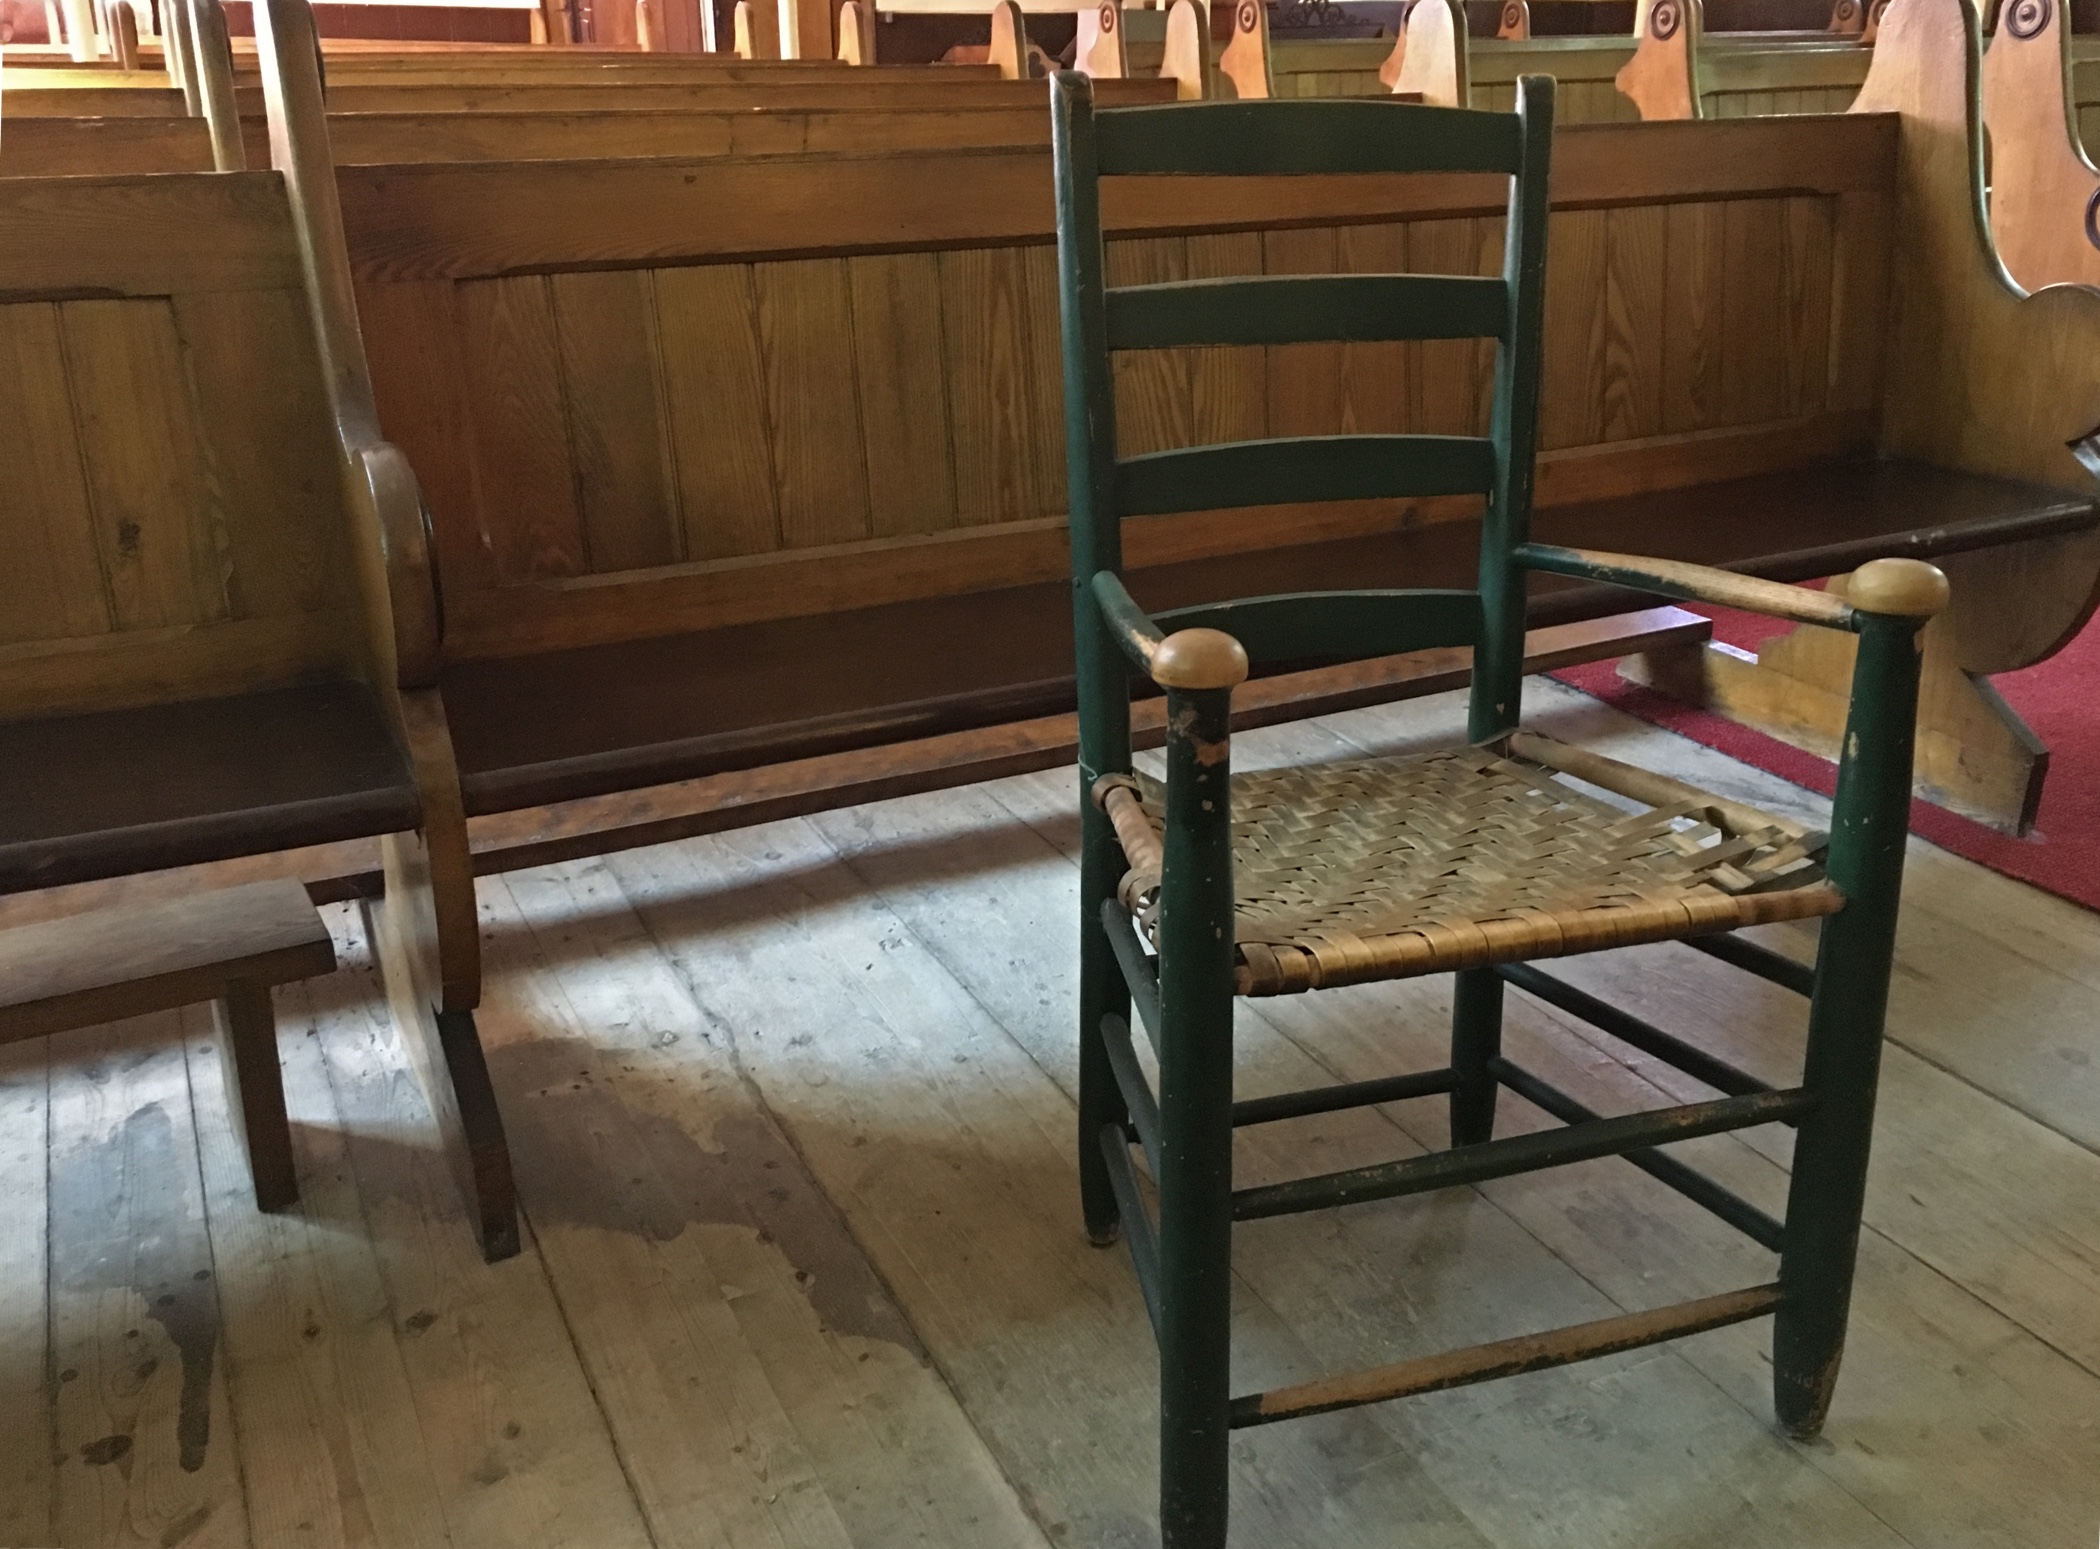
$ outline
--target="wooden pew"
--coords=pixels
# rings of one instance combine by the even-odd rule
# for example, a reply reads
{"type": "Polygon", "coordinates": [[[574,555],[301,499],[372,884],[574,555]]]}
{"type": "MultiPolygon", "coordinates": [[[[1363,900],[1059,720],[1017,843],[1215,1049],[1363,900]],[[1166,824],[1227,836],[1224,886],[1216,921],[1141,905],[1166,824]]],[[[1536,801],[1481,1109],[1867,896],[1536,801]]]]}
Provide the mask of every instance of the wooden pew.
{"type": "MultiPolygon", "coordinates": [[[[598,820],[631,836],[782,807],[664,815],[663,787],[1057,713],[1070,702],[1062,662],[1065,597],[1047,159],[1039,149],[744,160],[345,168],[339,183],[383,418],[425,472],[448,608],[446,694],[467,808],[483,831],[538,837],[479,866],[622,841],[567,823],[563,803],[599,801],[598,820]]],[[[1865,118],[1571,128],[1558,155],[1541,534],[1602,547],[1645,544],[1795,579],[1837,571],[1879,552],[1935,552],[2091,526],[2091,498],[1870,457],[1897,391],[1882,371],[1884,275],[1895,258],[1896,123],[1865,118]],[[1624,310],[1600,275],[1680,274],[1667,307],[1624,310]]],[[[1148,187],[1108,212],[1116,276],[1354,264],[1472,269],[1490,247],[1502,191],[1468,182],[1298,180],[1261,206],[1231,188],[1148,187]]],[[[1470,395],[1422,400],[1405,361],[1338,347],[1126,363],[1152,382],[1125,433],[1133,450],[1220,431],[1306,429],[1347,412],[1359,423],[1467,427],[1481,411],[1470,395]]],[[[1457,572],[1474,543],[1466,509],[1429,503],[1345,512],[1308,527],[1287,511],[1166,518],[1131,539],[1160,606],[1258,569],[1270,585],[1457,572]]],[[[1542,625],[1589,617],[1617,599],[1552,592],[1538,599],[1542,625]]]]}
{"type": "Polygon", "coordinates": [[[463,1173],[483,1250],[498,1257],[518,1247],[507,1156],[471,1021],[481,973],[463,814],[437,680],[440,623],[415,476],[380,435],[340,264],[316,263],[334,235],[332,169],[308,147],[279,173],[0,180],[0,332],[6,354],[0,389],[12,450],[0,472],[4,649],[0,668],[0,891],[13,892],[375,836],[387,868],[377,934],[395,1004],[463,1173]]]}
{"type": "MultiPolygon", "coordinates": [[[[1810,113],[1844,111],[1857,96],[1871,63],[1872,47],[1863,30],[1810,35],[1744,34],[1726,41],[1705,31],[1702,0],[1642,0],[1636,15],[1636,52],[1616,79],[1620,92],[1634,102],[1643,118],[1736,117],[1770,113],[1810,113]]],[[[1854,14],[1864,17],[1856,0],[1850,0],[1854,14]]]]}
{"type": "Polygon", "coordinates": [[[2078,137],[2070,27],[2063,0],[2012,0],[1999,12],[1996,31],[1982,57],[1981,80],[1982,113],[1992,149],[1990,200],[1991,229],[2000,255],[2013,278],[2029,290],[2060,283],[2100,284],[2100,175],[2078,137]]]}
{"type": "MultiPolygon", "coordinates": [[[[1882,15],[1871,75],[1851,116],[1902,115],[1899,203],[1911,227],[1894,247],[1882,438],[1888,450],[2006,477],[2035,479],[2088,496],[2100,463],[2094,428],[2100,425],[2100,293],[2060,286],[2028,296],[2008,282],[1984,233],[1982,125],[1974,108],[1981,34],[1970,0],[1893,0],[1882,15]]],[[[1988,685],[1987,676],[2044,660],[2076,633],[2100,600],[2100,538],[2089,530],[1948,557],[1957,602],[1926,633],[1918,758],[1920,786],[1947,804],[2017,833],[2031,824],[2048,755],[1988,685]]],[[[1841,717],[1841,663],[1806,638],[1791,635],[1767,645],[1754,666],[1721,651],[1656,663],[1647,676],[1807,746],[1830,752],[1841,717]]]]}

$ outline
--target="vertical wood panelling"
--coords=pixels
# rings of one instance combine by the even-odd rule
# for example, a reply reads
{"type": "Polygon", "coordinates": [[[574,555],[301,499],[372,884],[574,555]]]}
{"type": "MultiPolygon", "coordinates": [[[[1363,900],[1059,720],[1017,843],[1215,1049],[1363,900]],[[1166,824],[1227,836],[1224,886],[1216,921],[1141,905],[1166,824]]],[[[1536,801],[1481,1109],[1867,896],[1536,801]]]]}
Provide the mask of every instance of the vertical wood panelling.
{"type": "Polygon", "coordinates": [[[782,543],[789,548],[851,542],[870,536],[866,467],[858,409],[850,291],[844,258],[755,264],[753,278],[768,398],[768,412],[782,543]]]}
{"type": "Polygon", "coordinates": [[[0,563],[0,642],[74,638],[105,632],[112,627],[111,611],[98,559],[82,454],[76,433],[56,306],[46,302],[0,307],[0,419],[12,432],[5,470],[7,542],[5,563],[0,563]]]}
{"type": "Polygon", "coordinates": [[[1544,451],[1599,441],[1606,382],[1607,321],[1607,211],[1592,210],[1555,212],[1549,220],[1544,366],[1539,421],[1539,445],[1544,451]]]}
{"type": "Polygon", "coordinates": [[[1827,400],[1827,360],[1832,300],[1833,200],[1820,197],[1797,197],[1782,201],[1785,271],[1783,356],[1787,375],[1785,398],[1788,413],[1798,415],[1821,411],[1827,400]]]}
{"type": "Polygon", "coordinates": [[[1785,285],[1784,209],[1778,200],[1738,200],[1721,205],[1725,233],[1724,253],[1722,410],[1726,423],[1748,423],[1783,417],[1785,410],[1785,333],[1781,323],[1785,285]]]}
{"type": "Polygon", "coordinates": [[[499,581],[511,584],[583,574],[588,568],[563,396],[559,338],[548,277],[532,275],[463,283],[458,287],[457,302],[471,409],[483,531],[499,581]]]}
{"type": "MultiPolygon", "coordinates": [[[[1420,345],[1413,429],[1426,434],[1482,434],[1486,428],[1481,406],[1492,385],[1481,363],[1492,358],[1491,348],[1473,340],[1428,341],[1420,345]]],[[[1482,249],[1492,244],[1499,262],[1500,223],[1465,219],[1411,223],[1407,239],[1411,268],[1419,273],[1474,274],[1483,272],[1482,249]]],[[[1553,351],[1550,335],[1547,350],[1549,362],[1553,351]]]]}
{"type": "Polygon", "coordinates": [[[93,300],[62,303],[59,307],[77,422],[87,448],[86,472],[100,561],[118,628],[135,629],[202,622],[228,616],[224,516],[213,493],[200,420],[169,302],[93,300]]]}
{"type": "Polygon", "coordinates": [[[1062,365],[1059,292],[1055,246],[1041,245],[1023,249],[1023,270],[1027,302],[1025,339],[1028,375],[1036,408],[1029,422],[1032,452],[1027,465],[1031,478],[1029,501],[1034,516],[1062,515],[1068,507],[1065,424],[1062,409],[1062,365]]]}
{"type": "Polygon", "coordinates": [[[1664,313],[1663,373],[1663,431],[1673,433],[1703,429],[1721,423],[1722,332],[1719,324],[1723,291],[1723,207],[1716,204],[1679,204],[1666,207],[1668,235],[1661,305],[1664,313]]]}
{"type": "Polygon", "coordinates": [[[477,481],[474,425],[466,358],[467,346],[453,280],[435,280],[363,286],[357,300],[382,430],[403,451],[415,471],[425,505],[432,512],[439,571],[452,589],[485,589],[498,584],[493,567],[493,537],[484,528],[485,512],[477,481]]]}
{"type": "Polygon", "coordinates": [[[712,265],[660,271],[655,275],[662,360],[688,558],[694,560],[773,551],[780,545],[762,367],[747,266],[712,265]]]}
{"type": "Polygon", "coordinates": [[[342,513],[336,449],[328,432],[330,411],[302,297],[287,292],[213,293],[178,297],[173,306],[206,426],[214,483],[228,538],[225,571],[230,612],[238,618],[320,612],[341,591],[349,554],[342,513]]]}
{"type": "MultiPolygon", "coordinates": [[[[1258,347],[1216,347],[1191,351],[1189,366],[1191,393],[1191,436],[1199,444],[1260,438],[1268,433],[1265,351],[1258,347]]],[[[1196,235],[1187,238],[1187,273],[1193,279],[1254,275],[1262,272],[1262,242],[1259,232],[1196,235]]]]}
{"type": "MultiPolygon", "coordinates": [[[[1043,478],[1035,466],[1041,415],[1055,415],[1061,423],[1061,399],[1046,397],[1059,378],[1035,371],[1026,249],[998,248],[953,251],[940,254],[944,331],[953,420],[957,513],[960,526],[1012,521],[1045,514],[1035,494],[1043,478]]],[[[1062,461],[1050,474],[1062,485],[1062,461]]]]}
{"type": "MultiPolygon", "coordinates": [[[[1336,342],[1272,346],[1267,349],[1267,420],[1271,436],[1334,434],[1342,421],[1341,381],[1342,346],[1336,342]]],[[[1337,233],[1332,227],[1263,232],[1263,271],[1271,275],[1334,273],[1337,262],[1337,233]]]]}
{"type": "Polygon", "coordinates": [[[1599,440],[1613,441],[1658,435],[1662,426],[1664,318],[1658,299],[1664,282],[1668,227],[1667,212],[1660,206],[1611,209],[1605,219],[1607,249],[1602,342],[1602,389],[1596,425],[1599,440]]]}
{"type": "MultiPolygon", "coordinates": [[[[1124,456],[1195,444],[1192,421],[1190,374],[1192,350],[1148,350],[1116,353],[1113,360],[1118,452],[1124,456]]],[[[1187,248],[1185,238],[1120,240],[1106,244],[1106,283],[1112,287],[1165,283],[1187,279],[1187,248]]]]}
{"type": "MultiPolygon", "coordinates": [[[[1418,353],[1407,343],[1344,343],[1340,353],[1342,429],[1354,433],[1396,433],[1408,430],[1418,353]]],[[[1406,273],[1409,268],[1407,227],[1403,222],[1341,227],[1337,237],[1337,266],[1347,273],[1406,273]]]]}
{"type": "Polygon", "coordinates": [[[574,478],[588,571],[603,573],[674,563],[684,557],[657,345],[654,293],[648,270],[562,273],[551,277],[574,478]]]}
{"type": "Polygon", "coordinates": [[[847,261],[852,304],[855,366],[867,476],[871,532],[877,537],[947,530],[956,523],[955,479],[950,436],[951,409],[942,323],[939,257],[929,252],[856,257],[847,261]]]}
{"type": "Polygon", "coordinates": [[[1893,206],[1891,196],[1881,191],[1839,195],[1834,207],[1829,362],[1829,407],[1840,410],[1868,408],[1878,403],[1881,390],[1883,351],[1890,306],[1889,273],[1893,206]]]}

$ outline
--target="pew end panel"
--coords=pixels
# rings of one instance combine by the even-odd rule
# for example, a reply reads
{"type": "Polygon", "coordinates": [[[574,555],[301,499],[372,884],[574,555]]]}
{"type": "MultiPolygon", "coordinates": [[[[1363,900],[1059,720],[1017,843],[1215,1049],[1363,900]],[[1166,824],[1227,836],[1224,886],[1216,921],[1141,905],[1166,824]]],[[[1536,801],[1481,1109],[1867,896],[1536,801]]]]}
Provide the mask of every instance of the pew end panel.
{"type": "Polygon", "coordinates": [[[257,48],[263,64],[273,164],[282,178],[297,245],[312,337],[317,341],[336,432],[337,478],[354,518],[353,560],[362,581],[365,663],[414,777],[420,820],[415,829],[381,837],[386,892],[367,908],[367,926],[386,979],[389,1000],[440,1129],[485,1256],[492,1261],[515,1255],[521,1246],[514,1186],[502,1123],[472,1015],[482,993],[479,925],[459,777],[437,678],[443,630],[423,497],[409,462],[381,433],[351,277],[318,69],[319,42],[307,0],[257,0],[257,48]]]}
{"type": "Polygon", "coordinates": [[[2055,284],[2100,284],[2100,175],[2080,141],[2068,13],[2058,0],[2018,0],[2005,7],[1981,65],[1981,101],[1991,154],[1990,227],[1998,251],[2014,281],[2029,291],[2055,284]]]}

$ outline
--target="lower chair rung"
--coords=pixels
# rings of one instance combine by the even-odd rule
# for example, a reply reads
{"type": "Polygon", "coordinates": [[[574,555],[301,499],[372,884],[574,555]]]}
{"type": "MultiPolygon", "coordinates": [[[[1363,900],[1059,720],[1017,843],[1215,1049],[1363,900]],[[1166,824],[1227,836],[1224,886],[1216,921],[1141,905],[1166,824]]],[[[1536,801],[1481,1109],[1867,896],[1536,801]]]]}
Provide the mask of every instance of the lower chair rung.
{"type": "Polygon", "coordinates": [[[1797,1119],[1814,1107],[1814,1095],[1799,1088],[1733,1097],[1610,1118],[1445,1150],[1389,1163],[1238,1190],[1232,1195],[1234,1219],[1247,1220],[1391,1198],[1488,1180],[1764,1124],[1797,1119]]]}
{"type": "Polygon", "coordinates": [[[1131,1163],[1128,1140],[1119,1125],[1104,1126],[1098,1137],[1107,1165],[1120,1221],[1156,1338],[1161,1322],[1159,1257],[1156,1233],[1139,1191],[1135,1171],[1131,1163]]]}
{"type": "Polygon", "coordinates": [[[1282,1120],[1451,1092],[1457,1082],[1456,1072],[1448,1068],[1362,1081],[1235,1102],[1232,1115],[1234,1127],[1262,1124],[1282,1120]]]}
{"type": "Polygon", "coordinates": [[[1230,1425],[1241,1428],[1437,1391],[1567,1364],[1717,1328],[1772,1313],[1782,1299],[1778,1284],[1769,1284],[1646,1312],[1632,1313],[1233,1399],[1230,1425]]]}

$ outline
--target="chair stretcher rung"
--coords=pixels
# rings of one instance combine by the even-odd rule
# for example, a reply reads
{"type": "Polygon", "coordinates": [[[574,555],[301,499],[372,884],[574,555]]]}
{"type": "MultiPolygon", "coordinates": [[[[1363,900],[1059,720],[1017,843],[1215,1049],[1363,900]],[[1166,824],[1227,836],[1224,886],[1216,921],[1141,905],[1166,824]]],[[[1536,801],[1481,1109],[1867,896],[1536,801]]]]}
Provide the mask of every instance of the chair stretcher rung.
{"type": "Polygon", "coordinates": [[[1238,1398],[1231,1405],[1231,1426],[1241,1428],[1437,1391],[1561,1365],[1710,1330],[1771,1313],[1782,1299],[1778,1284],[1769,1284],[1649,1311],[1623,1315],[1238,1398]]]}
{"type": "MultiPolygon", "coordinates": [[[[1775,1253],[1782,1248],[1785,1228],[1780,1222],[1716,1182],[1683,1163],[1655,1150],[1637,1150],[1624,1152],[1622,1158],[1709,1211],[1775,1253]]],[[[1569,1125],[1594,1121],[1600,1115],[1536,1075],[1500,1057],[1489,1061],[1488,1070],[1502,1085],[1569,1125]]]]}
{"type": "Polygon", "coordinates": [[[1495,970],[1506,981],[1717,1090],[1735,1096],[1773,1091],[1770,1085],[1715,1056],[1560,979],[1547,975],[1529,963],[1510,963],[1495,970]]]}
{"type": "Polygon", "coordinates": [[[1457,1086],[1456,1072],[1448,1068],[1343,1084],[1241,1101],[1233,1105],[1233,1125],[1239,1127],[1445,1093],[1457,1086]]]}
{"type": "Polygon", "coordinates": [[[1155,1230],[1141,1198],[1129,1153],[1127,1138],[1118,1125],[1104,1125],[1098,1137],[1116,1199],[1121,1229],[1127,1242],[1134,1269],[1157,1339],[1161,1321],[1159,1255],[1155,1230]]]}
{"type": "Polygon", "coordinates": [[[1101,1031],[1106,1054],[1132,1123],[1154,1175],[1158,1174],[1160,1116],[1156,1096],[1136,1057],[1129,1026],[1121,1017],[1103,1017],[1101,1031]]]}
{"type": "Polygon", "coordinates": [[[1100,921],[1129,990],[1135,1011],[1156,1053],[1159,1048],[1160,1005],[1157,966],[1143,949],[1136,923],[1115,899],[1107,899],[1101,906],[1100,921]]]}
{"type": "Polygon", "coordinates": [[[1604,1119],[1562,1128],[1445,1150],[1399,1161],[1234,1191],[1233,1219],[1246,1220],[1385,1199],[1477,1182],[1798,1117],[1812,1109],[1815,1099],[1804,1089],[1787,1089],[1604,1119]]]}
{"type": "Polygon", "coordinates": [[[1813,995],[1815,974],[1813,966],[1800,963],[1785,955],[1730,933],[1683,938],[1683,944],[1806,997],[1813,995]]]}

